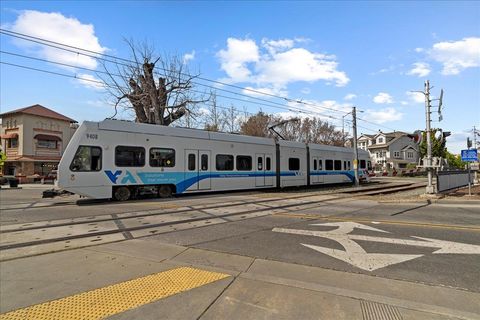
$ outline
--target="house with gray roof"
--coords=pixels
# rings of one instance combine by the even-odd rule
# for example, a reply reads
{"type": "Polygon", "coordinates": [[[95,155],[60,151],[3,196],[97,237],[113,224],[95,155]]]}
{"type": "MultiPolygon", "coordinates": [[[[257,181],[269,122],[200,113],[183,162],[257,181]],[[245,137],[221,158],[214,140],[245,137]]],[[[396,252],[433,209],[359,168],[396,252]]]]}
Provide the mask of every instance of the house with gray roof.
{"type": "Polygon", "coordinates": [[[411,138],[408,133],[398,131],[394,132],[386,133],[379,131],[379,133],[372,135],[362,134],[357,140],[358,148],[368,151],[373,165],[376,170],[397,169],[402,169],[406,168],[408,164],[417,164],[419,157],[419,147],[411,138]]]}

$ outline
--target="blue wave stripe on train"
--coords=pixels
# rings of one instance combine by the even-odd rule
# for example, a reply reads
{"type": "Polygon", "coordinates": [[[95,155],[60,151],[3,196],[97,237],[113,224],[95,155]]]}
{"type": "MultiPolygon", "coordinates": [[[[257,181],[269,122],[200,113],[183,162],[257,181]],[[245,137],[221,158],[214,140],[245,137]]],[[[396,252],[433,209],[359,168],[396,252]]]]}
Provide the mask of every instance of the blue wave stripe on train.
{"type": "MultiPolygon", "coordinates": [[[[203,173],[193,172],[136,172],[137,175],[143,184],[149,185],[162,184],[175,184],[177,193],[181,193],[183,192],[196,183],[202,180],[210,178],[210,179],[231,178],[256,177],[276,177],[276,172],[258,172],[244,173],[236,172],[232,173],[216,172],[203,173]]],[[[347,176],[353,183],[354,179],[354,171],[322,171],[320,172],[311,172],[310,175],[324,176],[331,175],[339,175],[339,174],[347,176]]],[[[280,176],[299,176],[298,172],[291,171],[280,172],[280,176]]]]}

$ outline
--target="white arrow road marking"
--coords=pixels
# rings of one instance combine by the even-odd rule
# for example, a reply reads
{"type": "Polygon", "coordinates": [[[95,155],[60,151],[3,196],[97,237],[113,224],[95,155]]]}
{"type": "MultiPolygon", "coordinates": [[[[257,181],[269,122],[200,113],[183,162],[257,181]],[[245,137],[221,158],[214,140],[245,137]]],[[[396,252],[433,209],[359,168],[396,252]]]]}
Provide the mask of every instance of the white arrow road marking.
{"type": "Polygon", "coordinates": [[[480,246],[476,245],[448,241],[428,238],[414,237],[423,241],[368,236],[360,235],[350,235],[354,228],[387,233],[387,231],[352,222],[334,222],[336,223],[311,224],[315,226],[337,226],[338,228],[333,230],[325,231],[304,230],[281,228],[275,228],[271,231],[276,232],[319,237],[326,238],[336,241],[344,247],[345,251],[341,250],[300,243],[304,246],[348,263],[364,270],[371,271],[391,265],[410,260],[423,256],[424,255],[367,253],[360,245],[353,240],[367,241],[420,247],[439,248],[432,253],[437,254],[441,253],[446,254],[480,254],[480,246]]]}
{"type": "Polygon", "coordinates": [[[335,226],[339,228],[333,230],[327,231],[322,231],[329,234],[347,234],[353,231],[353,229],[358,228],[356,229],[361,229],[386,233],[390,232],[386,231],[365,225],[354,222],[333,222],[331,223],[327,223],[311,224],[309,225],[316,226],[335,226]]]}
{"type": "Polygon", "coordinates": [[[365,253],[361,253],[351,252],[327,248],[319,246],[304,244],[302,245],[312,249],[348,263],[366,271],[371,271],[388,266],[394,264],[399,263],[417,258],[423,256],[421,255],[393,254],[365,253]]]}

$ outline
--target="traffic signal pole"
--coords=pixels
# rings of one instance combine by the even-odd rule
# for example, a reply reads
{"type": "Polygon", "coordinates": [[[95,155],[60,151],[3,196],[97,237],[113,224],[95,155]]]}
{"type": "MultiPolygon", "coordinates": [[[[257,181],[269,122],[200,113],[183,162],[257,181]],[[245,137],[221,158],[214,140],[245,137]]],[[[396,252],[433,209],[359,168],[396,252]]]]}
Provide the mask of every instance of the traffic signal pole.
{"type": "Polygon", "coordinates": [[[352,112],[353,123],[352,127],[353,131],[353,141],[354,157],[353,164],[354,168],[355,186],[359,186],[359,181],[358,164],[359,164],[358,157],[357,138],[357,134],[356,113],[356,108],[354,105],[352,112]]]}
{"type": "Polygon", "coordinates": [[[430,100],[430,87],[428,79],[425,83],[425,89],[424,93],[425,97],[426,119],[426,126],[427,158],[427,162],[426,167],[427,165],[428,184],[426,188],[426,194],[434,194],[435,192],[433,185],[432,158],[431,132],[431,117],[430,107],[431,109],[430,100]]]}

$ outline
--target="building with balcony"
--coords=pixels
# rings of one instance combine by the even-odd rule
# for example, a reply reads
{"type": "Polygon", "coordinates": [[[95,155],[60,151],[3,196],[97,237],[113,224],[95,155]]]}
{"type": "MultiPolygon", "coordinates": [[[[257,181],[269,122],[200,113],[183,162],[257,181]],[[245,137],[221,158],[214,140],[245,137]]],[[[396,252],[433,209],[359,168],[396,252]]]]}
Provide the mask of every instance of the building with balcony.
{"type": "Polygon", "coordinates": [[[401,169],[406,168],[408,164],[417,164],[419,157],[419,147],[411,138],[408,133],[402,132],[396,132],[384,133],[380,131],[378,134],[372,135],[362,134],[357,140],[358,148],[368,151],[373,165],[376,170],[401,169]]]}
{"type": "Polygon", "coordinates": [[[36,105],[14,110],[0,114],[0,117],[2,122],[0,140],[2,149],[6,155],[6,160],[3,167],[3,174],[19,177],[22,180],[30,180],[36,177],[42,177],[48,175],[52,170],[56,170],[62,155],[76,128],[76,121],[43,106],[36,104],[36,105]]]}

